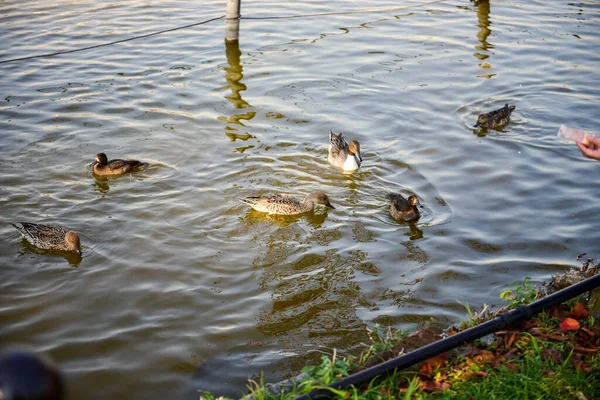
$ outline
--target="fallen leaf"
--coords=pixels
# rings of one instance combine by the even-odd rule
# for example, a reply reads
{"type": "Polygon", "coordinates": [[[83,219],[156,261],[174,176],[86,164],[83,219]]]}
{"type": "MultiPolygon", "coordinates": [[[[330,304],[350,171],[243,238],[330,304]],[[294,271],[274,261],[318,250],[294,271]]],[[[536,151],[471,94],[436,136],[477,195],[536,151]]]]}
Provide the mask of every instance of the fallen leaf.
{"type": "Polygon", "coordinates": [[[520,372],[520,366],[517,364],[510,362],[504,364],[505,366],[506,367],[511,370],[516,372],[520,372]]]}
{"type": "Polygon", "coordinates": [[[475,376],[484,377],[484,378],[488,376],[487,375],[484,371],[474,371],[463,375],[463,379],[465,380],[475,376]]]}
{"type": "Polygon", "coordinates": [[[560,326],[563,330],[568,331],[577,331],[580,327],[580,325],[578,321],[574,319],[570,318],[565,318],[560,324],[560,326]]]}
{"type": "Polygon", "coordinates": [[[517,336],[517,334],[518,333],[514,332],[509,336],[506,346],[507,347],[511,347],[515,340],[517,336]]]}
{"type": "Polygon", "coordinates": [[[429,364],[433,370],[441,367],[444,366],[446,361],[444,357],[439,355],[428,359],[424,361],[424,364],[429,364]]]}
{"type": "Polygon", "coordinates": [[[541,329],[537,327],[533,327],[535,328],[531,328],[528,332],[529,333],[533,336],[541,336],[543,333],[541,329]]]}
{"type": "Polygon", "coordinates": [[[578,352],[586,354],[593,354],[597,352],[599,350],[596,348],[590,348],[574,347],[574,349],[577,353],[578,352]]]}
{"type": "Polygon", "coordinates": [[[425,392],[435,392],[444,390],[444,385],[434,381],[428,381],[426,382],[425,382],[420,385],[420,389],[425,392]]]}
{"type": "Polygon", "coordinates": [[[583,326],[581,326],[580,331],[581,331],[587,334],[588,335],[593,337],[595,334],[594,332],[587,328],[583,326]]]}
{"type": "Polygon", "coordinates": [[[496,356],[490,351],[486,350],[482,350],[480,354],[472,358],[477,362],[481,362],[485,363],[496,359],[496,356]]]}
{"type": "Polygon", "coordinates": [[[571,311],[569,315],[570,317],[579,319],[586,318],[590,315],[590,313],[586,308],[585,304],[583,303],[578,303],[571,311]]]}
{"type": "Polygon", "coordinates": [[[541,337],[547,340],[560,341],[566,341],[570,340],[570,338],[563,335],[555,334],[545,334],[541,335],[541,337]]]}

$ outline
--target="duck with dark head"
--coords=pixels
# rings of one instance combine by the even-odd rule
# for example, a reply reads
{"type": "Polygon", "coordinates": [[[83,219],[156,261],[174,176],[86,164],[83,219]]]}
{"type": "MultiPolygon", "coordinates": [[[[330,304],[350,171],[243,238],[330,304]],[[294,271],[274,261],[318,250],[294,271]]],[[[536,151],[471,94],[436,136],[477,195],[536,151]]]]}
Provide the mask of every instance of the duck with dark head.
{"type": "Polygon", "coordinates": [[[416,222],[420,217],[420,213],[417,207],[421,205],[416,195],[409,196],[406,200],[401,194],[389,193],[386,197],[391,202],[389,211],[392,218],[397,221],[404,222],[416,222]]]}
{"type": "Polygon", "coordinates": [[[108,161],[107,157],[105,153],[98,153],[95,158],[95,163],[93,167],[93,173],[98,176],[111,176],[120,175],[140,170],[148,166],[149,165],[137,160],[116,159],[108,161]]]}

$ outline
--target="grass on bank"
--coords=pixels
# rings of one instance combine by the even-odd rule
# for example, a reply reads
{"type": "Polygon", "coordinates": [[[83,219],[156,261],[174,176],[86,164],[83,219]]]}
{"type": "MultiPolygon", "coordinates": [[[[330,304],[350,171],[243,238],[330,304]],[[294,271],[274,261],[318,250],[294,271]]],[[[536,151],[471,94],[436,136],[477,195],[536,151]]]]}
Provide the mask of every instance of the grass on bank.
{"type": "MultiPolygon", "coordinates": [[[[374,380],[368,384],[341,390],[332,390],[332,398],[343,399],[566,399],[590,400],[600,398],[600,323],[589,310],[590,306],[580,297],[550,308],[510,330],[496,332],[491,341],[468,344],[452,352],[432,358],[410,369],[401,371],[374,380]]],[[[301,379],[284,388],[250,380],[248,398],[259,400],[290,399],[328,385],[357,371],[441,339],[441,335],[427,328],[408,336],[407,332],[377,329],[369,332],[372,344],[360,357],[338,358],[335,351],[331,357],[323,356],[320,365],[304,367],[301,379]]],[[[465,305],[469,319],[456,328],[452,328],[444,334],[450,335],[490,319],[501,313],[544,296],[544,290],[534,286],[527,280],[502,293],[501,298],[507,301],[508,305],[492,313],[485,306],[479,313],[465,305]]],[[[210,393],[203,392],[206,400],[218,399],[210,393]]],[[[591,260],[582,264],[587,272],[591,260]]],[[[552,283],[559,282],[556,276],[552,283]]]]}

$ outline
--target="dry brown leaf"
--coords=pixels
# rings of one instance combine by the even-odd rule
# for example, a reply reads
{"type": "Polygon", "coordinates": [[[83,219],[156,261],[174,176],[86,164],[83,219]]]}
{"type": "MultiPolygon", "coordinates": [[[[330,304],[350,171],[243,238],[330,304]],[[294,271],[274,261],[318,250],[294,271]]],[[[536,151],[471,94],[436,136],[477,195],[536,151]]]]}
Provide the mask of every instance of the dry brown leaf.
{"type": "Polygon", "coordinates": [[[520,366],[517,364],[510,362],[504,364],[505,366],[506,367],[511,370],[516,372],[520,372],[520,366]]]}
{"type": "Polygon", "coordinates": [[[507,342],[506,347],[511,347],[515,340],[517,336],[517,332],[513,332],[509,337],[507,342]]]}
{"type": "Polygon", "coordinates": [[[597,352],[599,350],[596,348],[590,348],[574,347],[574,350],[577,352],[585,354],[593,354],[597,352]]]}
{"type": "Polygon", "coordinates": [[[586,318],[590,315],[590,313],[586,308],[585,304],[583,303],[578,303],[572,310],[569,316],[573,318],[579,319],[586,318]]]}
{"type": "Polygon", "coordinates": [[[484,377],[484,378],[488,376],[487,375],[484,371],[474,371],[463,375],[462,378],[465,380],[475,376],[484,377]]]}
{"type": "Polygon", "coordinates": [[[555,334],[544,334],[540,336],[546,340],[561,341],[568,341],[570,338],[563,335],[555,334]]]}
{"type": "Polygon", "coordinates": [[[442,356],[438,355],[428,359],[424,361],[424,364],[429,364],[433,370],[434,369],[439,368],[444,366],[446,362],[445,358],[442,356]]]}
{"type": "Polygon", "coordinates": [[[490,351],[486,350],[482,350],[479,354],[472,358],[477,362],[481,362],[485,363],[496,359],[496,356],[490,351]]]}

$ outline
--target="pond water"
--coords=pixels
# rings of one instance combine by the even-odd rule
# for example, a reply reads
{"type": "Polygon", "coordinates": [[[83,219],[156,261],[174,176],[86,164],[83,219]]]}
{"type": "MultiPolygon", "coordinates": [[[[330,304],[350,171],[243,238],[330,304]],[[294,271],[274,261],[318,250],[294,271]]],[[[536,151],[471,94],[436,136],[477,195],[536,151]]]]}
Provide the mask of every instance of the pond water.
{"type": "MultiPolygon", "coordinates": [[[[198,388],[232,396],[244,391],[246,380],[264,371],[267,382],[291,376],[324,353],[358,354],[368,340],[366,328],[381,324],[411,330],[428,323],[445,325],[464,318],[463,300],[475,307],[500,303],[499,292],[528,276],[538,283],[576,263],[579,252],[598,256],[600,214],[597,210],[600,163],[583,158],[576,146],[555,137],[561,124],[599,132],[600,99],[600,4],[596,2],[495,1],[491,3],[451,0],[377,13],[319,16],[310,18],[241,20],[240,45],[225,45],[223,20],[133,41],[63,55],[0,64],[0,344],[24,343],[50,354],[65,372],[71,398],[123,399],[198,398],[198,388]],[[85,255],[79,260],[39,251],[24,243],[8,221],[59,223],[81,232],[85,255]],[[336,210],[318,208],[314,214],[277,219],[254,211],[236,200],[243,196],[280,191],[302,196],[318,189],[327,192],[336,210]],[[364,165],[356,174],[345,174],[327,164],[329,129],[360,141],[364,165]],[[94,179],[89,166],[99,151],[111,158],[137,158],[153,164],[147,171],[114,179],[94,179]],[[386,192],[416,193],[424,206],[424,217],[416,224],[400,224],[389,219],[386,192]],[[478,132],[472,128],[478,114],[507,104],[517,105],[510,124],[498,131],[478,132]]],[[[60,1],[52,3],[8,0],[0,2],[1,60],[86,47],[205,20],[225,13],[224,1],[60,1]]],[[[349,0],[334,3],[254,1],[241,4],[245,18],[397,7],[398,2],[349,0]]]]}

